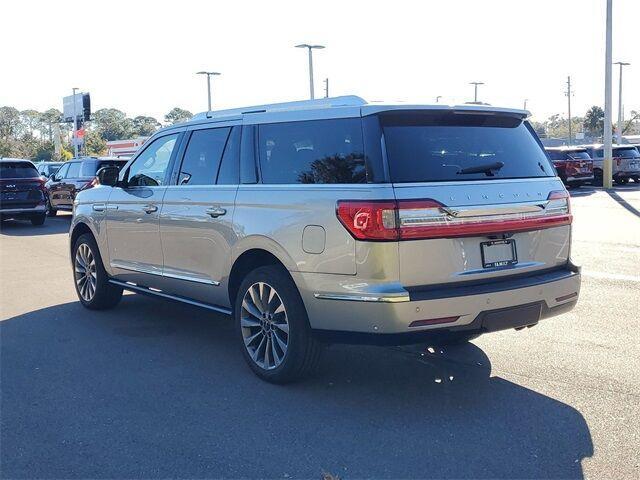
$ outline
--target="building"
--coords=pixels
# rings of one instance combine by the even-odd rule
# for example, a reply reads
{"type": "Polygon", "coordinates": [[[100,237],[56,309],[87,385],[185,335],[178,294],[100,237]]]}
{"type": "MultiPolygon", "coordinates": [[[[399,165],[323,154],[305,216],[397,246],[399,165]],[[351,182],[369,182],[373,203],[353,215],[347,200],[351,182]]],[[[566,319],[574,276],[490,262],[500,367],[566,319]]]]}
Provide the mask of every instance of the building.
{"type": "Polygon", "coordinates": [[[124,158],[127,157],[131,157],[146,141],[150,137],[137,137],[139,138],[132,139],[108,141],[107,144],[107,154],[108,156],[124,158]]]}

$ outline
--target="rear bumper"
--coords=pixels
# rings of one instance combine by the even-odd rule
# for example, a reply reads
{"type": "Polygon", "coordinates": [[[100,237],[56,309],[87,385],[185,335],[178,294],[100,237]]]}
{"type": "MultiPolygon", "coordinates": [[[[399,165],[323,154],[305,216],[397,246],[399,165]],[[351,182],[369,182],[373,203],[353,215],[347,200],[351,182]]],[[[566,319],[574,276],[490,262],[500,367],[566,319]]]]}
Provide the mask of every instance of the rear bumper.
{"type": "Polygon", "coordinates": [[[594,180],[594,176],[592,175],[588,175],[586,176],[570,176],[565,179],[566,184],[567,183],[573,183],[590,181],[594,180]]]}
{"type": "MultiPolygon", "coordinates": [[[[391,285],[389,293],[378,290],[367,292],[360,288],[357,294],[314,292],[311,283],[322,285],[323,279],[313,278],[325,275],[292,273],[294,279],[300,288],[312,328],[321,336],[343,337],[348,343],[417,343],[437,331],[450,330],[464,330],[481,332],[529,326],[542,319],[569,311],[577,303],[581,280],[579,269],[571,265],[542,273],[489,282],[469,284],[453,284],[423,289],[404,289],[397,285],[391,285]],[[427,320],[434,323],[409,326],[413,323],[427,320]],[[531,316],[531,310],[536,308],[539,314],[531,316]]],[[[360,284],[346,285],[342,283],[342,287],[353,288],[360,284]]]]}
{"type": "Polygon", "coordinates": [[[28,208],[0,208],[0,215],[7,216],[12,216],[36,214],[45,213],[47,207],[43,204],[44,205],[38,205],[34,207],[28,208]]]}

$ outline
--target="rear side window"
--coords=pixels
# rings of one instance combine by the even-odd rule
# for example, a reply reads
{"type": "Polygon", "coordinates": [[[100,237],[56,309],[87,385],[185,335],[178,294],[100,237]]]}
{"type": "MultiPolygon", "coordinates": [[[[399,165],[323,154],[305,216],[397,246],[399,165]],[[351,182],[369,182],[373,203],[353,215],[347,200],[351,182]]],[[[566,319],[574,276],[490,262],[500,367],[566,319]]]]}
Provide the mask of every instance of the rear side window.
{"type": "Polygon", "coordinates": [[[567,154],[568,158],[574,160],[590,160],[591,158],[587,152],[585,151],[568,151],[567,154]]]}
{"type": "Polygon", "coordinates": [[[5,179],[32,178],[39,176],[36,168],[31,164],[27,162],[0,162],[0,178],[5,179]]]}
{"type": "Polygon", "coordinates": [[[357,119],[336,119],[259,125],[259,157],[262,183],[271,184],[342,184],[367,182],[361,120],[357,119]]]}
{"type": "Polygon", "coordinates": [[[485,180],[507,178],[524,178],[554,176],[555,172],[532,130],[520,118],[497,115],[442,113],[405,112],[380,115],[385,141],[391,181],[400,183],[471,180],[485,180]]]}
{"type": "Polygon", "coordinates": [[[178,185],[212,185],[216,183],[216,178],[221,160],[230,131],[230,127],[201,130],[194,131],[191,136],[185,152],[180,171],[178,185]]]}
{"type": "Polygon", "coordinates": [[[80,162],[74,162],[69,164],[69,168],[67,174],[65,178],[80,178],[80,174],[81,164],[80,162]]]}

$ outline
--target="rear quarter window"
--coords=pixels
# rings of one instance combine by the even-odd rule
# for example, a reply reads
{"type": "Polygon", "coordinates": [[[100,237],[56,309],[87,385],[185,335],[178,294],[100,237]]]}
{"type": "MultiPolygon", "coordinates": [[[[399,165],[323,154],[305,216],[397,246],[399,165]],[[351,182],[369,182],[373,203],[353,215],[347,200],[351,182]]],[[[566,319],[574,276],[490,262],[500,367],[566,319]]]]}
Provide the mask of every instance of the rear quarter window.
{"type": "Polygon", "coordinates": [[[391,180],[398,183],[473,180],[485,180],[507,178],[525,178],[554,176],[555,172],[535,134],[527,123],[516,117],[498,115],[443,113],[404,112],[379,115],[384,135],[391,180]],[[502,163],[502,167],[489,172],[465,173],[463,170],[502,163]]]}
{"type": "Polygon", "coordinates": [[[259,126],[259,158],[262,183],[271,184],[334,184],[367,183],[361,121],[358,117],[353,119],[336,119],[267,124],[259,126]]]}

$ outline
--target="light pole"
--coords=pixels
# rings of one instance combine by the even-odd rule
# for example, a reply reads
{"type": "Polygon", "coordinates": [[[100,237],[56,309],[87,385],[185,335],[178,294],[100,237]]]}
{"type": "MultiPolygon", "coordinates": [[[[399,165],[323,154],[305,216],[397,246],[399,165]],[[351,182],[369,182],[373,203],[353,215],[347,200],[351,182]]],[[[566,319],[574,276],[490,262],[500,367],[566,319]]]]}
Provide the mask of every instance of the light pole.
{"type": "Polygon", "coordinates": [[[310,99],[314,100],[314,94],[313,71],[313,66],[312,49],[323,49],[326,47],[322,45],[299,44],[294,47],[299,48],[306,48],[308,51],[309,75],[310,93],[310,99]]]}
{"type": "Polygon", "coordinates": [[[73,135],[72,135],[74,147],[74,157],[77,158],[79,153],[77,141],[77,122],[76,99],[76,91],[78,90],[77,86],[72,88],[73,104],[73,135]]]}
{"type": "Polygon", "coordinates": [[[484,83],[482,82],[470,82],[470,84],[474,85],[474,103],[478,103],[478,94],[477,96],[478,90],[478,85],[484,85],[484,83]]]}
{"type": "Polygon", "coordinates": [[[605,82],[604,135],[603,188],[609,189],[613,187],[612,174],[612,79],[612,0],[607,0],[606,5],[606,39],[605,62],[605,82]]]}
{"type": "Polygon", "coordinates": [[[196,74],[201,75],[206,75],[207,79],[207,83],[208,103],[208,111],[212,111],[211,90],[211,84],[210,77],[216,75],[222,75],[218,72],[201,71],[196,73],[196,74]]]}
{"type": "Polygon", "coordinates": [[[527,109],[527,105],[528,99],[524,99],[523,110],[526,110],[527,109]]]}
{"type": "Polygon", "coordinates": [[[631,63],[623,62],[616,62],[613,64],[619,65],[619,98],[618,111],[617,134],[617,142],[618,144],[622,143],[622,131],[623,127],[622,124],[623,120],[622,101],[622,80],[623,66],[627,66],[631,63]]]}
{"type": "Polygon", "coordinates": [[[566,95],[568,99],[568,144],[571,145],[572,143],[572,128],[571,105],[571,79],[569,75],[567,78],[567,88],[566,95]]]}
{"type": "Polygon", "coordinates": [[[436,103],[439,103],[440,98],[442,98],[442,96],[438,95],[440,96],[436,96],[436,103]]]}

